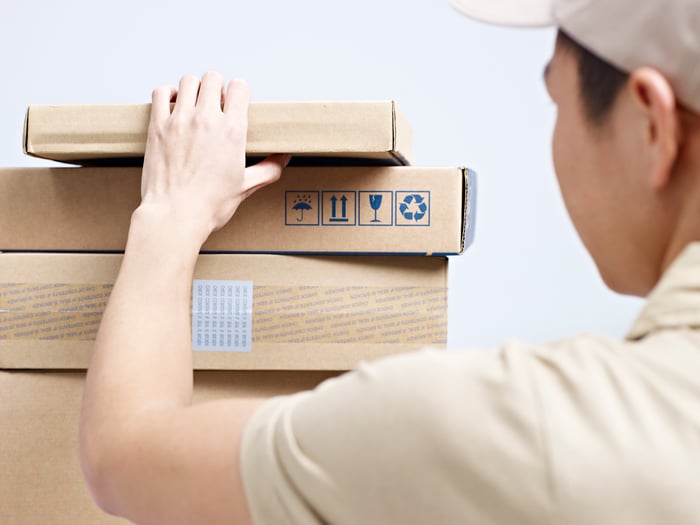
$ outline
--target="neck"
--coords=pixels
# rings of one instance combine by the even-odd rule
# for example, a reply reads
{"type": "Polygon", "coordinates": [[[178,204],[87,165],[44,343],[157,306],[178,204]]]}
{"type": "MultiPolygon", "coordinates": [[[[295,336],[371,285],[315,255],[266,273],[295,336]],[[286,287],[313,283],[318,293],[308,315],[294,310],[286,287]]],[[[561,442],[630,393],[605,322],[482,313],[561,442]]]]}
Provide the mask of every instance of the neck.
{"type": "Polygon", "coordinates": [[[683,118],[684,139],[672,180],[673,187],[668,188],[671,202],[667,205],[676,207],[677,215],[673,230],[668,238],[659,269],[659,275],[663,274],[689,243],[700,241],[700,116],[684,111],[683,118]]]}

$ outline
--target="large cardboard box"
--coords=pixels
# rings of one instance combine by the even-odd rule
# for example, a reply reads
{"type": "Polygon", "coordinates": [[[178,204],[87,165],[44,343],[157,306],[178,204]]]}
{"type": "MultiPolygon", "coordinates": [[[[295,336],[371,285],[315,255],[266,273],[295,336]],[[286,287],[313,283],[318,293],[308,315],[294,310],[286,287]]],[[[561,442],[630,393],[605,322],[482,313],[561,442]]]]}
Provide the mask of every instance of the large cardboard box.
{"type": "MultiPolygon", "coordinates": [[[[322,102],[252,102],[249,108],[248,155],[258,157],[273,153],[291,153],[298,159],[305,157],[339,157],[368,159],[390,164],[410,164],[412,159],[412,140],[410,126],[393,101],[329,101],[322,102]]],[[[114,164],[114,160],[143,157],[150,114],[150,104],[135,105],[32,105],[27,110],[23,145],[26,153],[36,157],[78,163],[114,164]]]]}
{"type": "MultiPolygon", "coordinates": [[[[203,247],[204,251],[250,253],[365,253],[451,255],[461,253],[471,242],[474,230],[476,184],[473,171],[457,168],[377,167],[289,167],[279,181],[255,193],[243,203],[228,225],[213,234],[203,247]]],[[[0,251],[119,251],[124,249],[131,215],[140,202],[140,168],[13,168],[0,170],[0,251]]]]}
{"type": "MultiPolygon", "coordinates": [[[[348,370],[361,361],[429,346],[445,347],[447,337],[447,259],[438,257],[393,257],[234,255],[201,255],[196,265],[192,304],[192,339],[195,369],[218,370],[348,370]]],[[[123,256],[115,254],[24,254],[2,253],[0,257],[0,369],[86,369],[96,331],[123,256]]]]}
{"type": "MultiPolygon", "coordinates": [[[[129,522],[103,514],[93,502],[83,481],[78,458],[78,430],[80,407],[85,373],[53,372],[0,372],[0,427],[2,431],[0,442],[0,522],[4,525],[92,525],[125,524],[129,522]]],[[[332,372],[195,372],[194,403],[229,397],[269,397],[311,389],[324,380],[337,374],[332,372]]]]}

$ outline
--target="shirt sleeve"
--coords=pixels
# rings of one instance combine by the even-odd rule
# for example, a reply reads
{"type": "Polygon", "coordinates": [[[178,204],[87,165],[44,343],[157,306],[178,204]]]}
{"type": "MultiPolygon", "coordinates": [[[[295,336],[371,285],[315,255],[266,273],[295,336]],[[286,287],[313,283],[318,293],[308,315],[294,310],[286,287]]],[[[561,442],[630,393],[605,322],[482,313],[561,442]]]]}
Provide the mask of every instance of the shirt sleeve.
{"type": "Polygon", "coordinates": [[[500,350],[473,352],[447,352],[427,351],[393,357],[360,366],[355,371],[327,381],[313,391],[268,400],[254,413],[244,432],[241,451],[241,473],[254,524],[296,524],[451,523],[489,525],[550,523],[550,493],[537,407],[525,353],[506,346],[500,350]]]}

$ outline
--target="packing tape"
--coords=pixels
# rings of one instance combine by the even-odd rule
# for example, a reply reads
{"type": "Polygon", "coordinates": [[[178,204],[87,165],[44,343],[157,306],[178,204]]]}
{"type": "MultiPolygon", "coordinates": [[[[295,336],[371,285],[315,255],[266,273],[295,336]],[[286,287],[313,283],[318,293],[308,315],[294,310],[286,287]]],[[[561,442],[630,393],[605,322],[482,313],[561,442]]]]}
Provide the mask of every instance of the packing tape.
{"type": "MultiPolygon", "coordinates": [[[[253,287],[252,334],[253,342],[276,343],[393,343],[445,344],[447,339],[447,287],[273,286],[257,285],[253,287]]],[[[94,339],[113,284],[84,284],[0,283],[0,340],[66,340],[85,341],[94,339]]]]}

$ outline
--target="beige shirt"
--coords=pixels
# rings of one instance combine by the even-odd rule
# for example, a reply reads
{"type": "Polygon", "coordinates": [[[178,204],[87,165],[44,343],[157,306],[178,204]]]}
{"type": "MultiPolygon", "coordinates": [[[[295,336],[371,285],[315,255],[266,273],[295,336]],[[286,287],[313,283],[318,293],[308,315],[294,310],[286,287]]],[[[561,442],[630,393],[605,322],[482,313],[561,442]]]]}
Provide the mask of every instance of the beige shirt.
{"type": "Polygon", "coordinates": [[[241,451],[244,486],[255,524],[539,524],[649,524],[676,525],[700,523],[700,245],[690,245],[667,272],[624,341],[587,334],[536,348],[513,342],[490,352],[446,352],[426,351],[361,365],[357,370],[326,382],[313,391],[269,400],[256,411],[246,429],[241,451]]]}

